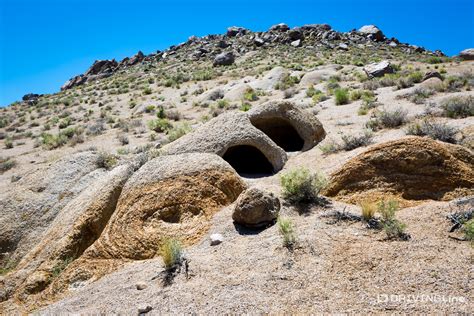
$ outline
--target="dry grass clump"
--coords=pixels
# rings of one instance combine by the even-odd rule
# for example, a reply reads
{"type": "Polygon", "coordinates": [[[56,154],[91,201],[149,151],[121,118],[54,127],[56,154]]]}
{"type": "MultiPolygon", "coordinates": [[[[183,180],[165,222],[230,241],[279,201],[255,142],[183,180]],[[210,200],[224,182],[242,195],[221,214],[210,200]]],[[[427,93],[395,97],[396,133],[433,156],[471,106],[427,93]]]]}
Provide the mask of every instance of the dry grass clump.
{"type": "Polygon", "coordinates": [[[376,211],[377,213],[378,206],[376,203],[368,201],[363,201],[359,203],[362,211],[362,219],[367,222],[374,218],[376,211]]]}
{"type": "Polygon", "coordinates": [[[159,252],[161,256],[166,270],[173,270],[176,266],[180,265],[183,259],[183,251],[181,243],[175,239],[171,238],[165,240],[161,246],[159,252]]]}

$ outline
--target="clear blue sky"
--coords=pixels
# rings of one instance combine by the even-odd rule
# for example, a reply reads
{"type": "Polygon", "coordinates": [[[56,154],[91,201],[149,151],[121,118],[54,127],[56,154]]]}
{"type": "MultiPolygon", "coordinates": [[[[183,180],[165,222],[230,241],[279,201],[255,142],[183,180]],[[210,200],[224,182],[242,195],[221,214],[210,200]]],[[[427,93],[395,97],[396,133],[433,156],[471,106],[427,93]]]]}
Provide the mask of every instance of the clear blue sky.
{"type": "Polygon", "coordinates": [[[402,41],[432,49],[440,49],[452,56],[465,48],[474,47],[474,0],[468,0],[392,0],[340,0],[310,1],[306,0],[278,1],[236,0],[202,1],[78,0],[0,0],[0,105],[5,105],[21,98],[23,94],[30,92],[41,93],[54,93],[69,78],[85,71],[95,59],[118,59],[132,55],[139,50],[148,53],[185,41],[191,34],[199,36],[225,32],[227,26],[235,25],[247,27],[255,31],[261,31],[276,23],[283,22],[295,26],[311,23],[327,23],[339,31],[347,31],[365,24],[376,24],[389,37],[395,37],[402,41]]]}

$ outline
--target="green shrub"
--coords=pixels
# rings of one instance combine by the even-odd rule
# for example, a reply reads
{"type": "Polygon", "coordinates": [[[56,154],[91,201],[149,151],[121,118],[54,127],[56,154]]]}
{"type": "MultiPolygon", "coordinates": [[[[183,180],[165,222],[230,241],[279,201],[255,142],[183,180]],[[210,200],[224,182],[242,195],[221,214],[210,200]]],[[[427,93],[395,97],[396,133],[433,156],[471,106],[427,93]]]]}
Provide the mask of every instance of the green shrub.
{"type": "Polygon", "coordinates": [[[349,103],[349,94],[347,89],[339,88],[337,89],[336,89],[334,93],[335,97],[335,104],[337,105],[341,105],[349,103]]]}
{"type": "Polygon", "coordinates": [[[408,95],[408,99],[416,104],[422,104],[426,98],[427,98],[434,94],[434,90],[423,88],[416,88],[413,92],[408,95]]]}
{"type": "Polygon", "coordinates": [[[7,171],[11,169],[16,165],[16,161],[10,158],[6,158],[0,157],[0,174],[2,174],[7,171]]]}
{"type": "Polygon", "coordinates": [[[306,96],[311,98],[315,95],[316,95],[318,91],[321,92],[318,90],[316,90],[313,85],[311,85],[307,88],[306,92],[306,96]]]}
{"type": "Polygon", "coordinates": [[[394,128],[402,125],[407,122],[407,114],[409,113],[401,108],[397,108],[392,111],[385,109],[377,113],[375,119],[368,123],[367,127],[372,129],[383,128],[394,128]]]}
{"type": "Polygon", "coordinates": [[[378,204],[378,211],[381,215],[381,222],[388,239],[397,239],[406,240],[411,239],[409,235],[405,233],[406,225],[398,220],[397,220],[395,216],[397,211],[398,211],[399,207],[397,202],[393,200],[389,200],[388,202],[382,201],[378,204]]]}
{"type": "Polygon", "coordinates": [[[150,113],[154,111],[155,111],[155,106],[153,105],[149,105],[145,107],[145,111],[146,113],[150,113]]]}
{"type": "Polygon", "coordinates": [[[183,259],[183,252],[181,244],[178,240],[170,238],[171,239],[166,239],[163,243],[160,248],[160,254],[162,257],[163,262],[166,270],[174,269],[178,265],[180,265],[183,259]]]}
{"type": "Polygon", "coordinates": [[[245,112],[250,110],[252,106],[252,105],[246,102],[242,102],[242,103],[239,109],[240,109],[240,110],[245,112]]]}
{"type": "Polygon", "coordinates": [[[256,101],[258,98],[256,93],[252,88],[248,88],[244,93],[243,99],[247,101],[256,101]]]}
{"type": "Polygon", "coordinates": [[[296,239],[294,225],[291,219],[287,219],[280,217],[279,216],[277,222],[279,230],[279,231],[283,238],[283,246],[291,250],[294,246],[296,242],[296,239]]]}
{"type": "Polygon", "coordinates": [[[152,94],[152,89],[149,87],[148,87],[144,89],[143,92],[144,95],[148,95],[152,94]]]}
{"type": "Polygon", "coordinates": [[[59,129],[63,129],[67,127],[71,124],[71,118],[67,117],[63,119],[59,122],[58,128],[59,126],[59,129]]]}
{"type": "Polygon", "coordinates": [[[158,133],[165,132],[169,129],[172,128],[172,124],[170,123],[168,119],[163,119],[157,118],[159,119],[149,121],[148,124],[149,129],[158,133]]]}
{"type": "Polygon", "coordinates": [[[408,75],[408,79],[412,82],[415,83],[419,83],[421,82],[423,78],[423,74],[421,72],[417,71],[408,75]]]}
{"type": "Polygon", "coordinates": [[[442,102],[441,106],[443,110],[443,115],[452,118],[463,118],[471,116],[474,116],[474,96],[466,96],[464,97],[452,97],[447,99],[442,102]]]}
{"type": "Polygon", "coordinates": [[[474,241],[474,219],[472,219],[463,224],[463,229],[464,235],[466,240],[473,241],[474,241]]]}
{"type": "Polygon", "coordinates": [[[167,130],[168,140],[171,142],[183,136],[189,132],[191,131],[191,126],[186,122],[181,122],[183,123],[174,124],[172,128],[167,130]]]}
{"type": "Polygon", "coordinates": [[[310,174],[309,170],[303,168],[299,168],[290,171],[284,174],[280,178],[282,189],[283,197],[292,203],[309,203],[318,201],[318,196],[321,190],[326,186],[327,182],[324,176],[319,174],[310,174]]]}
{"type": "Polygon", "coordinates": [[[11,137],[7,137],[5,140],[5,147],[8,149],[10,149],[14,147],[12,138],[11,137]]]}
{"type": "Polygon", "coordinates": [[[223,109],[227,108],[229,107],[229,103],[228,100],[224,99],[221,99],[217,101],[217,104],[218,108],[223,109]]]}
{"type": "Polygon", "coordinates": [[[40,136],[40,140],[42,144],[45,149],[50,150],[60,147],[66,144],[69,138],[65,135],[60,133],[55,135],[47,133],[42,133],[40,136]]]}

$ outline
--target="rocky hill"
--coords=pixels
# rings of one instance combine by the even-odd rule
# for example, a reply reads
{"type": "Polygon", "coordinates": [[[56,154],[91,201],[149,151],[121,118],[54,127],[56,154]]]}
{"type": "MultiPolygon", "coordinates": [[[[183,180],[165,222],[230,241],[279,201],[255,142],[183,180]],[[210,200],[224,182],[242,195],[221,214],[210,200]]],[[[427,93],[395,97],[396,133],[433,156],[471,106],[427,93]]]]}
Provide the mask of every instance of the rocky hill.
{"type": "Polygon", "coordinates": [[[132,314],[313,313],[468,313],[473,310],[474,168],[474,65],[472,48],[453,58],[390,38],[373,24],[348,32],[337,32],[325,23],[290,28],[282,22],[261,33],[240,27],[230,27],[225,34],[189,38],[187,42],[147,55],[140,52],[121,61],[96,60],[87,71],[68,80],[58,93],[46,95],[30,94],[0,111],[0,314],[30,313],[132,314]]]}

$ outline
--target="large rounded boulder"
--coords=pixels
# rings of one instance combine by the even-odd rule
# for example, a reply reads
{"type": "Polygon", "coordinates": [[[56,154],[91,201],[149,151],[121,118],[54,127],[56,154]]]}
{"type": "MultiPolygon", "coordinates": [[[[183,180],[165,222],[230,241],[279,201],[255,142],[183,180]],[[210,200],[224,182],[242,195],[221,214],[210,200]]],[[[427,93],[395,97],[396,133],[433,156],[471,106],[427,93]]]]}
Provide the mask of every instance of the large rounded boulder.
{"type": "Polygon", "coordinates": [[[330,184],[324,194],[351,203],[355,203],[365,200],[378,200],[389,196],[405,200],[449,200],[459,197],[474,194],[474,155],[467,149],[461,146],[449,144],[422,137],[407,137],[402,139],[381,144],[372,147],[345,163],[339,170],[332,174],[330,184]]]}
{"type": "Polygon", "coordinates": [[[280,208],[280,201],[273,193],[264,191],[253,186],[242,193],[237,200],[232,216],[235,223],[252,228],[262,227],[272,223],[277,219],[280,208]]]}

